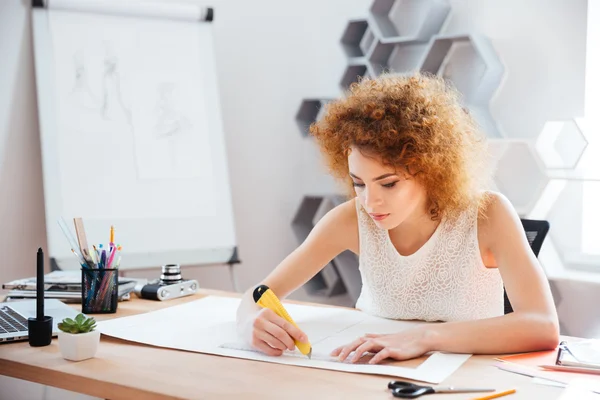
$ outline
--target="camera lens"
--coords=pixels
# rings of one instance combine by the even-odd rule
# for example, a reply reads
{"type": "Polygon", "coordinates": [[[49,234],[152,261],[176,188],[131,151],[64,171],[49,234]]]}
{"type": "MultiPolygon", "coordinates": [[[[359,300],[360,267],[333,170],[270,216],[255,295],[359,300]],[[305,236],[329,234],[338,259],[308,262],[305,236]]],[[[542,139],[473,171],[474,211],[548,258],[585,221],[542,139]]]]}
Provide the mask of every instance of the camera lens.
{"type": "Polygon", "coordinates": [[[166,283],[170,283],[177,282],[182,280],[180,264],[167,264],[162,266],[161,280],[166,283]]]}

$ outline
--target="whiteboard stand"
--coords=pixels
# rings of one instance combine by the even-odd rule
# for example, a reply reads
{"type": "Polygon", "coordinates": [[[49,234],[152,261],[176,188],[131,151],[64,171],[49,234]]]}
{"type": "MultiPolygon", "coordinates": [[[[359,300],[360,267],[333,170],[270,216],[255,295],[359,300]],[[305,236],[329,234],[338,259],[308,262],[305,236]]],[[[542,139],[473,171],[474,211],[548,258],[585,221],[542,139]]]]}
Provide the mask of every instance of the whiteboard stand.
{"type": "Polygon", "coordinates": [[[232,256],[228,263],[228,267],[230,275],[230,279],[232,287],[234,292],[238,293],[240,292],[240,288],[237,279],[236,279],[234,267],[241,262],[238,257],[237,247],[236,247],[232,256]]]}
{"type": "Polygon", "coordinates": [[[59,217],[70,223],[75,217],[83,217],[88,243],[107,244],[110,226],[114,224],[116,242],[123,245],[121,270],[157,268],[170,263],[185,265],[228,265],[233,278],[233,265],[239,263],[213,46],[212,29],[213,8],[173,1],[105,0],[99,1],[33,0],[32,23],[42,159],[48,251],[53,269],[79,269],[80,265],[58,225],[59,217]]]}

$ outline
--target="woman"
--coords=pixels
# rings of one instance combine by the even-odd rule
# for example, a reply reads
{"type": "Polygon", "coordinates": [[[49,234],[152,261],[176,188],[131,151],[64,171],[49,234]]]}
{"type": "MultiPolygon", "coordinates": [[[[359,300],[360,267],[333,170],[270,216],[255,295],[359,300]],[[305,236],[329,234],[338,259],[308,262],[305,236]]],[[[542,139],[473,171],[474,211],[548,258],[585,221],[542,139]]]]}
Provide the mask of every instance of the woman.
{"type": "MultiPolygon", "coordinates": [[[[356,197],[333,209],[319,221],[306,240],[261,282],[283,298],[305,283],[341,252],[349,250],[359,255],[363,289],[355,307],[373,315],[387,318],[445,322],[436,324],[421,324],[413,329],[394,334],[364,336],[333,351],[331,355],[356,362],[366,353],[376,353],[369,362],[377,363],[387,358],[402,360],[420,356],[430,351],[494,354],[531,351],[556,348],[559,338],[557,314],[546,278],[529,246],[518,216],[509,201],[501,194],[484,190],[490,181],[485,142],[468,112],[461,107],[458,93],[439,77],[417,74],[404,76],[385,75],[373,80],[366,79],[353,85],[345,97],[329,104],[323,119],[311,126],[311,132],[318,142],[332,173],[352,187],[356,197]],[[503,284],[515,312],[503,315],[503,284]]],[[[254,305],[250,289],[244,296],[238,311],[239,328],[254,347],[269,355],[280,355],[286,349],[294,349],[294,340],[307,341],[306,335],[269,310],[254,305]]]]}

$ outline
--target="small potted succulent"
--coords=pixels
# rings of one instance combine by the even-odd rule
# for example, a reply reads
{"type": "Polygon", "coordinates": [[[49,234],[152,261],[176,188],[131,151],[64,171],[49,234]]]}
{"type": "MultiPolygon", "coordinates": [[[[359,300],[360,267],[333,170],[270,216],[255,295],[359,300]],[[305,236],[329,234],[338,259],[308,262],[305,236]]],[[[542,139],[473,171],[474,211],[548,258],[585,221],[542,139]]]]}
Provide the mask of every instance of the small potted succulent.
{"type": "Polygon", "coordinates": [[[75,361],[80,361],[94,357],[97,351],[100,337],[100,331],[95,330],[96,326],[96,322],[94,318],[89,318],[80,313],[74,319],[66,318],[58,324],[59,331],[58,336],[59,348],[64,359],[75,361]]]}

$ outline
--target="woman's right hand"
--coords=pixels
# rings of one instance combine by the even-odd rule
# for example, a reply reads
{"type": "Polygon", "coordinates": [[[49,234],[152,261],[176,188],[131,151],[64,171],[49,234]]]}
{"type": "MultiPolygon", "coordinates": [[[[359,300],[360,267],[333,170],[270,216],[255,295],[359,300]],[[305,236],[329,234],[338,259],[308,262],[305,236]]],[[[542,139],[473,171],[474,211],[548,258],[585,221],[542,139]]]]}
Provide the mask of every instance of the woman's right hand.
{"type": "Polygon", "coordinates": [[[252,345],[252,347],[272,356],[281,356],[285,350],[294,350],[295,346],[294,340],[302,342],[308,342],[307,335],[298,328],[268,308],[261,308],[257,306],[259,309],[242,316],[238,315],[238,320],[239,328],[244,339],[252,345]]]}
{"type": "MultiPolygon", "coordinates": [[[[358,224],[355,199],[351,199],[331,210],[319,220],[304,242],[289,255],[263,280],[257,284],[264,284],[270,288],[282,299],[297,289],[313,277],[341,252],[348,250],[358,254],[359,250],[358,224]]],[[[238,335],[242,336],[243,340],[254,348],[270,355],[281,355],[285,349],[294,349],[294,339],[300,342],[308,342],[307,335],[295,326],[268,309],[264,309],[255,303],[252,295],[255,286],[244,292],[237,314],[237,323],[238,335]]]]}

